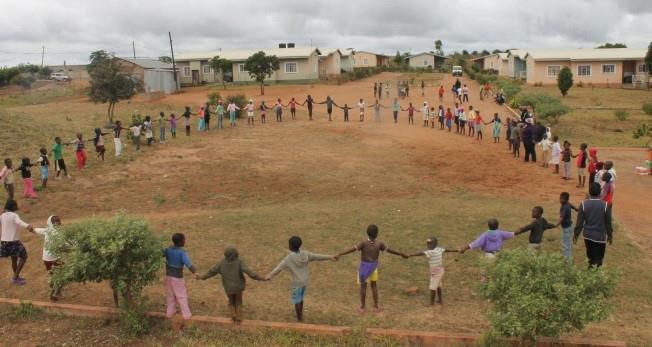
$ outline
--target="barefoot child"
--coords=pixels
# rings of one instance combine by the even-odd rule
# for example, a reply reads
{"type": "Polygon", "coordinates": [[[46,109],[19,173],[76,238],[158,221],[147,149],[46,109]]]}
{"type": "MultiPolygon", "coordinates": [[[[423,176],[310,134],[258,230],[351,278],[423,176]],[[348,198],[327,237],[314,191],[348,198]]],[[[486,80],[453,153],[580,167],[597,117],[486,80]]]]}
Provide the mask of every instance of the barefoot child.
{"type": "MultiPolygon", "coordinates": [[[[176,138],[177,126],[178,121],[180,118],[181,117],[177,118],[176,115],[173,113],[171,113],[168,120],[170,124],[170,130],[171,136],[173,139],[176,138]]],[[[218,121],[218,128],[220,123],[218,121]]]]}
{"type": "Polygon", "coordinates": [[[557,174],[559,173],[559,166],[561,159],[561,147],[559,143],[559,139],[558,136],[553,136],[552,141],[551,154],[551,158],[550,163],[554,165],[555,169],[554,173],[557,174]]]}
{"type": "Polygon", "coordinates": [[[223,287],[228,299],[228,304],[232,319],[236,323],[241,322],[242,318],[243,293],[246,285],[244,274],[255,280],[262,281],[264,279],[254,272],[250,270],[244,262],[239,259],[239,255],[236,248],[230,246],[225,248],[224,253],[224,259],[218,263],[205,274],[199,277],[200,280],[205,280],[219,274],[222,278],[223,287]]]}
{"type": "Polygon", "coordinates": [[[34,190],[33,181],[31,175],[31,167],[35,165],[31,163],[29,158],[22,158],[20,167],[18,169],[20,170],[22,179],[23,179],[24,192],[23,196],[26,198],[37,198],[38,196],[34,190]]]}
{"type": "MultiPolygon", "coordinates": [[[[153,129],[152,120],[150,116],[146,116],[144,121],[142,125],[142,128],[145,133],[145,134],[146,139],[148,147],[149,145],[150,147],[154,140],[153,133],[153,129]]],[[[202,132],[205,128],[204,127],[203,118],[199,118],[202,120],[202,126],[201,130],[202,132]]],[[[200,111],[203,115],[203,108],[202,106],[202,111],[200,111]]]]}
{"type": "Polygon", "coordinates": [[[580,151],[577,155],[573,156],[578,158],[576,163],[577,167],[578,179],[578,183],[575,188],[583,188],[585,187],[588,162],[587,144],[583,142],[580,146],[580,151]]]}
{"type": "Polygon", "coordinates": [[[460,253],[463,253],[470,249],[480,249],[485,253],[485,258],[491,260],[495,259],[497,253],[501,251],[504,241],[513,238],[515,234],[512,232],[504,231],[499,229],[499,221],[493,218],[488,220],[488,224],[489,230],[481,234],[477,239],[460,249],[460,253]]]}
{"type": "Polygon", "coordinates": [[[311,261],[336,260],[334,256],[324,255],[314,253],[300,249],[302,242],[301,238],[297,236],[292,236],[288,241],[290,253],[264,278],[269,280],[285,269],[289,271],[292,277],[291,281],[292,293],[291,298],[295,308],[296,317],[299,322],[303,321],[303,304],[307,286],[309,282],[309,272],[308,265],[311,261]]]}
{"type": "MultiPolygon", "coordinates": [[[[59,258],[49,252],[49,243],[51,239],[57,232],[57,228],[62,224],[60,217],[54,215],[47,218],[47,227],[43,228],[34,228],[34,233],[44,237],[42,259],[49,276],[51,276],[53,268],[59,265],[59,258]]],[[[50,301],[58,301],[61,297],[61,288],[57,286],[50,280],[50,301]]]]}
{"type": "Polygon", "coordinates": [[[42,147],[39,152],[40,152],[38,162],[40,166],[40,172],[42,183],[42,188],[46,188],[47,187],[47,183],[49,176],[49,166],[50,164],[46,148],[42,147]]]}
{"type": "Polygon", "coordinates": [[[76,158],[77,168],[80,171],[84,169],[86,163],[87,157],[85,149],[85,143],[83,139],[83,135],[80,133],[78,133],[76,138],[69,144],[75,145],[75,154],[76,158]]]}
{"type": "Polygon", "coordinates": [[[571,143],[567,141],[564,141],[561,159],[563,163],[563,174],[562,179],[567,180],[571,179],[570,178],[571,170],[571,158],[575,156],[572,155],[571,147],[571,143]]]}
{"type": "Polygon", "coordinates": [[[572,210],[578,211],[576,210],[578,209],[569,202],[570,196],[569,192],[562,192],[559,199],[560,203],[560,212],[559,219],[556,225],[560,225],[562,229],[562,252],[568,263],[572,263],[572,240],[573,236],[572,219],[572,210]]]}
{"type": "MultiPolygon", "coordinates": [[[[185,245],[185,235],[181,233],[175,233],[172,237],[173,246],[167,248],[162,251],[165,258],[166,266],[166,278],[165,282],[166,286],[166,299],[167,307],[166,316],[170,319],[176,314],[176,304],[179,305],[184,320],[189,319],[192,315],[188,305],[188,298],[183,272],[185,266],[197,277],[196,270],[187,254],[183,248],[185,245]]],[[[174,326],[176,331],[184,326],[182,322],[179,326],[174,326]]]]}
{"type": "Polygon", "coordinates": [[[95,146],[97,157],[104,161],[105,150],[106,152],[105,146],[104,135],[108,135],[110,133],[102,133],[100,128],[95,128],[94,132],[95,136],[93,140],[95,146]]]}
{"type": "Polygon", "coordinates": [[[14,171],[12,165],[12,160],[7,157],[4,161],[5,166],[3,168],[0,172],[0,178],[2,179],[3,185],[7,193],[7,200],[14,200],[14,192],[15,188],[14,183],[14,171]]]}
{"type": "Polygon", "coordinates": [[[21,279],[20,274],[28,257],[27,252],[20,240],[20,229],[23,228],[33,231],[33,227],[27,223],[21,220],[16,211],[18,211],[18,205],[15,200],[10,199],[6,201],[4,209],[5,212],[0,215],[0,258],[7,257],[11,258],[13,274],[12,284],[21,286],[27,283],[22,277],[21,279]]]}
{"type": "Polygon", "coordinates": [[[434,305],[436,296],[438,298],[437,303],[443,304],[442,291],[441,283],[444,275],[443,258],[443,252],[458,252],[458,250],[451,250],[440,247],[438,247],[438,241],[436,237],[431,237],[427,239],[426,247],[427,245],[427,250],[409,255],[408,257],[427,256],[430,270],[430,282],[429,286],[430,292],[430,305],[434,305]]]}
{"type": "Polygon", "coordinates": [[[424,101],[424,104],[421,111],[423,114],[423,125],[424,127],[428,127],[429,115],[429,110],[428,103],[424,101]]]}
{"type": "Polygon", "coordinates": [[[492,125],[492,133],[494,141],[494,143],[499,143],[500,139],[500,133],[502,125],[502,121],[499,116],[498,113],[494,113],[494,118],[487,124],[491,123],[492,125]]]}
{"type": "MultiPolygon", "coordinates": [[[[366,106],[362,98],[361,98],[358,103],[357,105],[359,109],[359,120],[360,122],[364,122],[364,113],[366,106]]],[[[374,86],[374,95],[376,94],[375,89],[376,91],[376,83],[374,86]]]]}
{"type": "Polygon", "coordinates": [[[360,242],[352,248],[345,251],[336,256],[336,259],[344,255],[359,251],[361,255],[361,260],[358,272],[358,282],[360,285],[360,303],[359,312],[363,314],[366,310],[366,296],[367,282],[370,282],[374,305],[374,312],[380,312],[377,283],[378,279],[378,272],[379,256],[381,251],[387,251],[388,253],[408,258],[405,254],[387,247],[385,243],[377,239],[379,230],[376,225],[369,225],[367,229],[368,239],[360,242]]]}
{"type": "Polygon", "coordinates": [[[270,108],[265,105],[265,101],[261,101],[261,103],[259,107],[259,109],[261,120],[261,124],[267,123],[266,122],[266,110],[270,108]]]}
{"type": "Polygon", "coordinates": [[[533,221],[527,225],[521,228],[513,234],[518,235],[526,232],[530,232],[529,237],[529,242],[528,249],[532,251],[538,251],[541,249],[543,238],[543,234],[546,229],[551,229],[557,227],[557,225],[552,224],[547,221],[543,216],[544,209],[540,206],[536,206],[532,209],[531,216],[533,221]]]}
{"type": "Polygon", "coordinates": [[[159,143],[165,143],[166,141],[166,124],[167,122],[164,115],[164,112],[159,112],[159,117],[157,121],[159,129],[159,143]]]}
{"type": "Polygon", "coordinates": [[[343,110],[344,122],[349,122],[349,110],[354,109],[350,107],[345,103],[343,107],[337,106],[335,106],[343,110]]]}
{"type": "Polygon", "coordinates": [[[117,157],[121,155],[122,147],[122,143],[120,138],[122,130],[130,130],[127,128],[123,128],[120,120],[117,120],[113,129],[114,137],[115,156],[117,157]]]}
{"type": "Polygon", "coordinates": [[[251,98],[248,103],[244,108],[247,114],[247,124],[251,126],[254,126],[255,123],[254,112],[255,107],[251,98]]]}

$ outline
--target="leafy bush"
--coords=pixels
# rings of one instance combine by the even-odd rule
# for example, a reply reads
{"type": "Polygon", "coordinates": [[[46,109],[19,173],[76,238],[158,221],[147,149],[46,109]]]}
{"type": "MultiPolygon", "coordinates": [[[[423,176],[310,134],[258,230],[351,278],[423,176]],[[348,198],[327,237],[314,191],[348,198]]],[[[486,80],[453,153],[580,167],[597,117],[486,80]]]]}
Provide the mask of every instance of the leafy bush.
{"type": "Polygon", "coordinates": [[[36,79],[32,73],[20,73],[11,78],[10,83],[18,85],[25,89],[29,89],[31,86],[36,80],[36,79]]]}
{"type": "Polygon", "coordinates": [[[619,110],[615,110],[614,113],[615,118],[620,121],[624,121],[629,117],[629,113],[626,111],[621,109],[619,110]]]}
{"type": "Polygon", "coordinates": [[[652,102],[645,102],[644,104],[643,102],[642,108],[643,112],[647,115],[652,115],[652,102]]]}
{"type": "Polygon", "coordinates": [[[63,226],[48,245],[53,253],[61,258],[63,265],[55,268],[52,278],[54,285],[60,288],[74,282],[80,283],[108,281],[114,293],[114,301],[118,304],[118,297],[122,297],[125,307],[137,307],[144,287],[156,281],[158,271],[163,263],[161,250],[162,246],[161,240],[153,234],[146,220],[126,216],[121,213],[110,219],[93,218],[63,226]]]}
{"type": "Polygon", "coordinates": [[[508,100],[512,100],[516,95],[520,93],[521,89],[521,87],[519,83],[515,81],[506,79],[500,79],[495,82],[499,89],[502,89],[505,94],[505,95],[508,100]]]}
{"type": "Polygon", "coordinates": [[[145,297],[140,297],[136,300],[134,300],[134,304],[130,305],[122,304],[119,314],[120,329],[122,334],[129,338],[140,336],[149,333],[152,327],[152,320],[147,314],[149,305],[145,297]]]}
{"type": "Polygon", "coordinates": [[[357,80],[372,76],[381,73],[382,69],[375,67],[363,67],[361,68],[356,68],[352,70],[354,71],[347,72],[342,76],[343,80],[350,81],[357,80]]]}
{"type": "MultiPolygon", "coordinates": [[[[225,98],[225,101],[228,105],[228,103],[233,102],[238,106],[242,108],[242,107],[248,103],[248,100],[245,95],[241,94],[237,94],[233,95],[230,95],[225,98]]],[[[241,111],[242,110],[237,110],[236,113],[236,117],[240,117],[241,111]]]]}
{"type": "Polygon", "coordinates": [[[25,302],[21,301],[18,306],[14,306],[11,311],[12,318],[17,319],[32,319],[39,314],[44,313],[42,309],[34,306],[31,302],[25,302]]]}
{"type": "Polygon", "coordinates": [[[542,120],[546,121],[551,124],[557,123],[559,117],[569,112],[571,108],[561,103],[560,99],[546,94],[536,93],[518,94],[514,100],[514,104],[519,107],[528,106],[532,108],[535,115],[542,120]]]}
{"type": "Polygon", "coordinates": [[[524,250],[515,250],[501,253],[496,262],[487,266],[487,282],[482,285],[480,294],[494,305],[488,315],[495,333],[503,336],[518,337],[528,340],[535,340],[537,336],[558,337],[562,334],[576,330],[581,331],[589,323],[605,319],[609,313],[606,302],[613,292],[616,282],[615,275],[602,269],[584,269],[580,270],[568,265],[562,255],[546,253],[535,253],[524,250]]]}
{"type": "Polygon", "coordinates": [[[633,132],[633,138],[635,139],[644,138],[648,138],[646,145],[651,151],[652,147],[650,147],[652,144],[652,125],[644,124],[640,124],[633,132]]]}
{"type": "Polygon", "coordinates": [[[573,85],[573,74],[568,66],[564,66],[560,71],[557,77],[558,88],[563,96],[566,96],[568,91],[573,85]]]}
{"type": "Polygon", "coordinates": [[[221,98],[221,96],[219,92],[213,92],[208,94],[208,101],[210,105],[217,105],[218,102],[221,98]]]}

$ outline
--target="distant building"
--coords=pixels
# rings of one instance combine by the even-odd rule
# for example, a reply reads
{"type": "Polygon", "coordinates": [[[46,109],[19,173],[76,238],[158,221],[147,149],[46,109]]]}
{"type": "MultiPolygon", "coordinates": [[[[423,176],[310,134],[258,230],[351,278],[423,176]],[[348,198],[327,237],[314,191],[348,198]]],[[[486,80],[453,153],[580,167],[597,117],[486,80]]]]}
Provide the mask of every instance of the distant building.
{"type": "Polygon", "coordinates": [[[319,48],[321,54],[319,57],[319,64],[318,68],[319,72],[319,78],[324,79],[335,78],[341,76],[342,66],[342,54],[340,50],[336,48],[319,48]]]}
{"type": "Polygon", "coordinates": [[[606,49],[589,48],[591,49],[538,49],[528,50],[523,58],[526,63],[526,74],[525,79],[528,84],[540,83],[547,84],[556,84],[559,71],[563,67],[569,67],[573,74],[573,79],[575,83],[581,82],[585,84],[602,85],[617,85],[646,84],[649,76],[646,65],[644,61],[647,49],[616,48],[606,49]]]}
{"type": "Polygon", "coordinates": [[[447,57],[430,52],[425,52],[417,54],[411,55],[408,57],[409,67],[412,68],[437,69],[442,67],[446,58],[447,57]]]}
{"type": "Polygon", "coordinates": [[[316,48],[307,48],[296,47],[292,44],[280,44],[279,48],[269,49],[225,50],[206,52],[185,53],[179,54],[176,58],[177,67],[181,73],[181,85],[199,85],[205,83],[221,82],[223,78],[235,82],[249,82],[254,81],[244,67],[247,59],[257,52],[262,51],[267,55],[275,55],[280,61],[280,69],[274,72],[268,80],[273,82],[284,81],[311,81],[319,79],[319,63],[320,51],[316,48]],[[223,74],[219,71],[215,71],[210,67],[209,62],[215,56],[233,61],[232,74],[223,74]]]}
{"type": "Polygon", "coordinates": [[[177,78],[176,87],[175,82],[174,72],[172,64],[153,59],[142,59],[116,58],[122,71],[143,82],[144,91],[149,93],[160,92],[168,94],[173,93],[178,90],[179,82],[179,78],[177,78]]]}
{"type": "Polygon", "coordinates": [[[495,70],[499,76],[509,76],[509,72],[508,68],[509,64],[508,53],[504,53],[496,53],[476,58],[471,60],[472,64],[473,64],[482,70],[495,70]]]}
{"type": "Polygon", "coordinates": [[[352,54],[351,64],[352,68],[378,67],[389,66],[390,61],[390,57],[386,55],[367,51],[361,51],[355,50],[352,54]]]}
{"type": "Polygon", "coordinates": [[[342,51],[341,52],[341,67],[345,72],[349,72],[353,70],[353,63],[355,52],[354,50],[350,49],[346,49],[342,51]]]}

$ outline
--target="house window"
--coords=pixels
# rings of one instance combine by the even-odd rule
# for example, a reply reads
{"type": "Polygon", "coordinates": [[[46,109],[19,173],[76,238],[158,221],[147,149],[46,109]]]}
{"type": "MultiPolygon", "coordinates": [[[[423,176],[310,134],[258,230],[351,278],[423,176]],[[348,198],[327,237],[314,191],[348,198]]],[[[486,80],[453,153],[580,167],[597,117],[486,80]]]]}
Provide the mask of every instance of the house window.
{"type": "Polygon", "coordinates": [[[245,64],[238,64],[238,71],[242,73],[244,72],[248,72],[245,69],[245,64]]]}
{"type": "Polygon", "coordinates": [[[578,76],[591,76],[591,65],[578,65],[577,72],[578,70],[578,76]]]}
{"type": "Polygon", "coordinates": [[[614,74],[615,72],[615,65],[613,64],[605,64],[607,65],[602,65],[602,72],[605,74],[614,74]]]}
{"type": "Polygon", "coordinates": [[[547,73],[548,77],[557,77],[558,73],[559,74],[561,67],[560,65],[548,65],[547,68],[547,73]]]}
{"type": "Polygon", "coordinates": [[[637,68],[638,73],[646,73],[647,71],[647,65],[643,63],[642,64],[638,64],[638,70],[637,68]]]}
{"type": "Polygon", "coordinates": [[[190,77],[191,75],[191,70],[190,66],[184,66],[183,69],[183,73],[184,77],[190,77]]]}
{"type": "Polygon", "coordinates": [[[428,60],[426,59],[423,60],[423,65],[426,66],[428,65],[428,60]]]}
{"type": "Polygon", "coordinates": [[[368,60],[366,57],[363,61],[363,65],[368,65],[368,60]]]}
{"type": "Polygon", "coordinates": [[[202,70],[203,68],[203,74],[210,74],[212,69],[211,69],[210,65],[203,65],[202,70]]]}
{"type": "Polygon", "coordinates": [[[298,66],[296,62],[288,62],[286,63],[285,64],[285,73],[297,73],[298,71],[298,66]]]}

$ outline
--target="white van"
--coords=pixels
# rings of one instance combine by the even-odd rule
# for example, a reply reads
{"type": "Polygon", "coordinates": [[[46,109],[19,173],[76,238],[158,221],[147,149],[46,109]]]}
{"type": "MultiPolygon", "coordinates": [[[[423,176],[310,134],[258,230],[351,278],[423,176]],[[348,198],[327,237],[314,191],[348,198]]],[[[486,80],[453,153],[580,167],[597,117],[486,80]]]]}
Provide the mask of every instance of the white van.
{"type": "Polygon", "coordinates": [[[463,70],[461,66],[452,66],[452,75],[455,76],[462,76],[463,74],[463,70]]]}
{"type": "Polygon", "coordinates": [[[61,72],[55,72],[50,75],[50,79],[56,81],[69,81],[71,80],[65,73],[61,72]]]}

